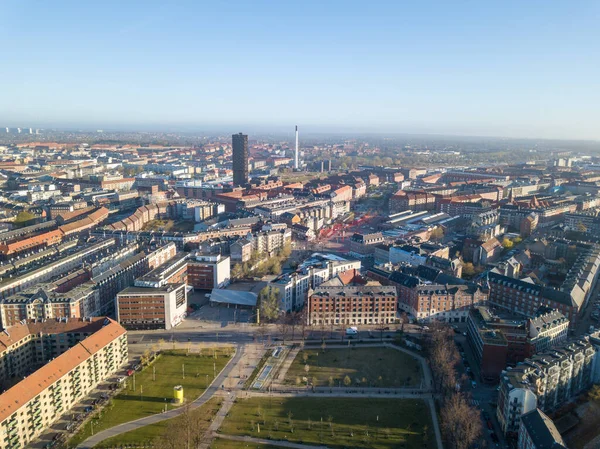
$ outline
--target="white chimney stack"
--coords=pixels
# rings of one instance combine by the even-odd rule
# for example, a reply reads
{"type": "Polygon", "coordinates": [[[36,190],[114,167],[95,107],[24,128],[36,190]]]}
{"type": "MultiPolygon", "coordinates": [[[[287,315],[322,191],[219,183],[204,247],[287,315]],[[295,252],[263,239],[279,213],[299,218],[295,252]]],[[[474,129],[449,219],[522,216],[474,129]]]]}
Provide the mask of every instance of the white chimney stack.
{"type": "Polygon", "coordinates": [[[298,131],[298,127],[296,124],[295,131],[295,154],[294,167],[295,169],[299,169],[299,148],[298,131]]]}

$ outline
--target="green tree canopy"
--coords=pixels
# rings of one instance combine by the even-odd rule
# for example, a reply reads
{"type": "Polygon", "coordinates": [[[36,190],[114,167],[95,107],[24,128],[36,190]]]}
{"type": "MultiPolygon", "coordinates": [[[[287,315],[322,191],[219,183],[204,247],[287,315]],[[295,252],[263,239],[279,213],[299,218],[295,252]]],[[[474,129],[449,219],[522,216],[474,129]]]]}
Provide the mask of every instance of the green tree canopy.
{"type": "Polygon", "coordinates": [[[276,319],[279,315],[280,310],[279,305],[279,295],[277,290],[270,286],[266,286],[259,292],[258,299],[258,306],[260,311],[261,319],[269,321],[276,319]]]}

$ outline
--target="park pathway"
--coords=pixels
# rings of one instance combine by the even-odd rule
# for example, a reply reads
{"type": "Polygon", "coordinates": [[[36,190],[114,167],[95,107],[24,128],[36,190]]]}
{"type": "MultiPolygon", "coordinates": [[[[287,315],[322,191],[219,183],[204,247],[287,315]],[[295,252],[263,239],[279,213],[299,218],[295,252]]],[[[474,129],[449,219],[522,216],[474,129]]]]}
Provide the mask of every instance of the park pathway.
{"type": "Polygon", "coordinates": [[[328,446],[318,446],[296,443],[289,442],[280,440],[276,441],[273,440],[242,436],[224,435],[218,434],[218,438],[236,441],[256,444],[260,444],[297,449],[329,449],[328,446]]]}
{"type": "Polygon", "coordinates": [[[236,398],[236,392],[229,394],[221,406],[215,417],[215,418],[205,433],[201,444],[199,449],[209,449],[212,442],[216,435],[217,430],[219,429],[234,403],[236,398]]]}
{"type": "MultiPolygon", "coordinates": [[[[116,426],[102,431],[90,437],[78,445],[76,449],[90,449],[104,440],[136,429],[168,419],[176,417],[184,412],[184,407],[170,410],[165,413],[156,414],[125,423],[116,426]]],[[[191,409],[194,409],[204,404],[218,391],[234,368],[240,361],[244,353],[244,349],[241,345],[236,347],[236,353],[221,371],[206,390],[195,400],[191,404],[191,409]]]]}
{"type": "Polygon", "coordinates": [[[300,347],[294,347],[289,353],[286,358],[284,362],[279,370],[277,378],[271,385],[278,386],[283,384],[287,372],[301,349],[300,347]]]}

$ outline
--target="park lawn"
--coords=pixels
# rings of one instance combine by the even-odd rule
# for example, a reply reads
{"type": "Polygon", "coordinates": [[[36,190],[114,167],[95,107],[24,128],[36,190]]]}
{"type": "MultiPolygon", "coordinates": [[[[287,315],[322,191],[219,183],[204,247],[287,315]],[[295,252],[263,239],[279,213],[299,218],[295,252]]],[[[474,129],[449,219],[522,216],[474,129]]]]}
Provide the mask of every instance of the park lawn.
{"type": "Polygon", "coordinates": [[[391,399],[288,397],[254,397],[249,399],[237,400],[220,429],[220,433],[230,435],[240,435],[318,445],[325,445],[331,448],[351,448],[390,449],[394,448],[413,449],[434,448],[435,444],[432,429],[430,413],[427,404],[419,399],[391,399]]]}
{"type": "MultiPolygon", "coordinates": [[[[132,421],[150,415],[160,413],[165,407],[172,408],[173,386],[182,385],[184,389],[184,396],[187,401],[193,401],[202,394],[206,387],[208,374],[208,383],[212,382],[215,369],[217,375],[227,363],[233,353],[233,347],[225,347],[215,350],[203,349],[203,355],[195,353],[186,354],[186,350],[164,351],[152,365],[135,374],[135,392],[133,388],[133,375],[126,380],[126,385],[119,394],[115,395],[103,409],[98,412],[93,420],[93,428],[95,432],[110,428],[122,423],[132,421]],[[185,365],[185,379],[182,378],[182,365],[185,365]],[[156,381],[153,381],[153,366],[156,372],[156,381]],[[216,351],[217,359],[213,356],[216,351]]],[[[89,420],[69,442],[70,447],[80,443],[91,435],[92,426],[89,420]]]]}
{"type": "Polygon", "coordinates": [[[332,377],[334,386],[344,386],[344,379],[347,375],[351,380],[353,385],[380,387],[416,387],[420,385],[422,373],[420,363],[417,359],[406,353],[388,347],[351,347],[353,348],[325,349],[304,349],[299,352],[286,374],[285,383],[292,385],[304,377],[316,378],[316,386],[328,386],[332,377]],[[305,370],[305,365],[309,366],[308,375],[305,370]],[[309,357],[304,362],[304,353],[309,357]]]}
{"type": "Polygon", "coordinates": [[[183,232],[189,232],[193,231],[195,224],[194,220],[177,220],[177,221],[169,219],[157,219],[148,221],[143,227],[143,231],[160,231],[183,232]]]}
{"type": "MultiPolygon", "coordinates": [[[[165,436],[169,430],[169,426],[173,424],[181,427],[185,424],[180,424],[182,417],[181,416],[170,419],[136,429],[105,440],[94,447],[103,449],[114,448],[120,448],[124,445],[130,445],[133,447],[143,447],[151,445],[153,441],[157,438],[165,436]]],[[[194,429],[195,431],[202,434],[207,430],[218,411],[222,402],[222,398],[212,397],[203,405],[191,411],[194,418],[194,422],[198,422],[202,424],[194,429]]]]}
{"type": "Polygon", "coordinates": [[[286,447],[280,446],[268,444],[269,445],[264,444],[249,442],[243,442],[225,439],[226,438],[217,438],[210,444],[210,449],[287,449],[286,447]]]}

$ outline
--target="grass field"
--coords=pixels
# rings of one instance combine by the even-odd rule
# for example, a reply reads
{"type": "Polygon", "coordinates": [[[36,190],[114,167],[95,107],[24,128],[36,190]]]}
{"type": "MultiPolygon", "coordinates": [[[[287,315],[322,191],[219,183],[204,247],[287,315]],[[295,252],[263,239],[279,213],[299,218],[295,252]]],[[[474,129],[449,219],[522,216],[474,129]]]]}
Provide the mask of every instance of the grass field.
{"type": "Polygon", "coordinates": [[[426,403],[417,399],[366,399],[344,398],[307,398],[303,397],[287,398],[277,397],[271,398],[255,397],[245,400],[238,400],[228,415],[220,429],[221,433],[231,435],[241,435],[317,445],[325,445],[331,448],[408,449],[435,448],[429,409],[426,403]]]}
{"type": "MultiPolygon", "coordinates": [[[[213,379],[214,371],[218,374],[228,361],[233,348],[222,348],[216,351],[217,358],[213,358],[213,351],[205,350],[205,355],[191,353],[187,356],[185,351],[164,351],[152,366],[148,367],[135,375],[135,391],[133,387],[133,376],[126,380],[127,384],[125,388],[110,401],[96,416],[93,420],[93,430],[97,432],[130,421],[146,416],[159,413],[166,407],[170,409],[175,406],[170,403],[173,396],[173,387],[181,384],[184,388],[184,396],[186,400],[194,400],[205,390],[208,376],[209,384],[213,379]],[[183,364],[185,372],[185,379],[182,378],[183,364]],[[156,373],[155,381],[153,379],[153,366],[156,373]]],[[[91,435],[92,426],[89,420],[70,441],[68,445],[73,446],[83,441],[91,435]]]]}
{"type": "MultiPolygon", "coordinates": [[[[168,436],[170,428],[177,427],[181,428],[185,427],[184,418],[180,416],[175,418],[159,422],[155,424],[142,427],[133,431],[128,432],[103,441],[94,447],[103,449],[116,448],[120,448],[124,445],[130,445],[133,447],[143,447],[151,444],[155,439],[168,436]]],[[[194,427],[197,434],[203,434],[208,428],[212,420],[218,411],[222,402],[221,398],[213,397],[202,406],[190,412],[195,423],[200,424],[194,427]]]]}
{"type": "Polygon", "coordinates": [[[322,349],[305,349],[300,351],[286,374],[285,381],[288,385],[296,384],[298,379],[305,377],[316,378],[318,386],[329,386],[331,382],[336,386],[344,386],[344,379],[347,375],[351,380],[353,385],[390,387],[419,386],[421,379],[421,369],[419,361],[410,355],[390,348],[381,347],[357,348],[344,349],[326,349],[323,353],[322,349]],[[308,375],[305,369],[305,365],[309,366],[308,375]]]}
{"type": "Polygon", "coordinates": [[[143,227],[143,231],[159,231],[182,232],[189,232],[193,231],[195,223],[193,220],[178,220],[178,221],[167,219],[164,220],[160,219],[157,219],[148,221],[143,227]]]}
{"type": "Polygon", "coordinates": [[[272,445],[271,444],[267,445],[263,444],[242,442],[230,440],[222,438],[217,438],[210,444],[210,449],[287,449],[282,446],[272,445]]]}

